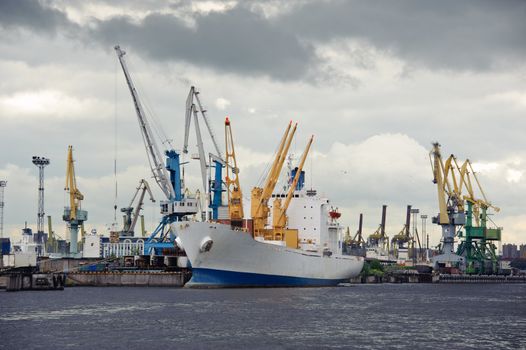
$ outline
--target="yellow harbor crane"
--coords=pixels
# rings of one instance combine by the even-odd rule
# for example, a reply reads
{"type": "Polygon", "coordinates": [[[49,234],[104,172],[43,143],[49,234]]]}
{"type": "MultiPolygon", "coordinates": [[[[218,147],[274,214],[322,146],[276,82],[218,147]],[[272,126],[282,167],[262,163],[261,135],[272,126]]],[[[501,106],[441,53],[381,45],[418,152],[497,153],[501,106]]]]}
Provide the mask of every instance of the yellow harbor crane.
{"type": "Polygon", "coordinates": [[[280,173],[287,154],[297,127],[297,122],[292,129],[292,122],[290,122],[280,142],[277,153],[267,177],[265,184],[262,188],[258,187],[254,187],[251,192],[251,216],[253,220],[253,232],[254,236],[271,238],[272,232],[266,229],[265,228],[270,210],[268,204],[270,198],[279,178],[280,173]]]}
{"type": "Polygon", "coordinates": [[[229,216],[232,227],[242,227],[244,214],[243,210],[242,193],[239,180],[239,170],[237,163],[234,146],[234,142],[231,127],[231,123],[228,117],[225,118],[225,138],[226,150],[225,155],[226,175],[225,180],[227,191],[229,216]]]}
{"type": "Polygon", "coordinates": [[[435,142],[432,149],[429,154],[433,176],[433,182],[437,187],[439,210],[438,216],[432,218],[433,223],[440,225],[442,229],[442,236],[440,248],[440,254],[432,258],[435,268],[445,266],[463,264],[465,259],[454,252],[454,244],[457,227],[465,224],[465,215],[463,205],[463,200],[459,191],[459,185],[455,173],[455,159],[452,154],[444,163],[442,157],[439,143],[435,142]]]}
{"type": "Polygon", "coordinates": [[[87,220],[87,211],[81,209],[81,201],[85,198],[77,187],[75,173],[73,155],[73,147],[70,145],[68,149],[65,186],[64,190],[69,193],[69,205],[64,208],[63,220],[68,223],[70,234],[70,254],[74,255],[78,253],[77,245],[78,239],[78,229],[80,225],[82,227],[83,222],[87,220]]]}
{"type": "Polygon", "coordinates": [[[313,141],[313,137],[312,135],[304,151],[292,183],[289,188],[284,204],[281,203],[281,198],[275,197],[273,204],[273,221],[272,240],[281,240],[285,239],[287,247],[296,248],[298,247],[298,229],[286,229],[288,219],[286,212],[292,199],[304,166],[305,161],[313,141]]]}

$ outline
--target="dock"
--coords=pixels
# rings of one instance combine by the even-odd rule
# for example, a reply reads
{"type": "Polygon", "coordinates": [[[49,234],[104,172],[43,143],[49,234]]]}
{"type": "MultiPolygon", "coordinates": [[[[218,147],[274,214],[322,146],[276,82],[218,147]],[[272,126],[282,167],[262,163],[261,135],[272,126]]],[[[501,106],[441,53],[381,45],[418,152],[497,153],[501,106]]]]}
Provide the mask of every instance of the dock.
{"type": "Polygon", "coordinates": [[[183,287],[185,283],[191,278],[191,272],[187,271],[166,272],[156,271],[105,271],[103,272],[72,272],[66,274],[66,286],[93,286],[124,287],[183,287]]]}
{"type": "Polygon", "coordinates": [[[43,273],[13,272],[3,276],[0,285],[5,288],[7,292],[30,290],[63,290],[66,279],[64,273],[43,273]]]}
{"type": "Polygon", "coordinates": [[[515,276],[509,275],[454,275],[442,274],[434,277],[433,280],[434,283],[526,283],[526,275],[515,276]]]}

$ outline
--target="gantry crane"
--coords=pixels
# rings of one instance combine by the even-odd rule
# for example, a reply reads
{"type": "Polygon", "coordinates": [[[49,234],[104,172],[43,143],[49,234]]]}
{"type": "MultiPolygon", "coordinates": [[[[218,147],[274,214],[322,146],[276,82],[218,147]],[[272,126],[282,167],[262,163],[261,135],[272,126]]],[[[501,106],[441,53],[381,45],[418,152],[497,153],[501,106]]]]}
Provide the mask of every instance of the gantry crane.
{"type": "Polygon", "coordinates": [[[73,147],[70,145],[68,149],[65,186],[64,190],[69,194],[69,206],[64,207],[63,220],[68,223],[70,235],[70,254],[74,255],[78,253],[78,230],[87,219],[87,211],[81,209],[81,203],[84,198],[83,194],[80,191],[77,186],[74,166],[73,151],[73,147]]]}
{"type": "Polygon", "coordinates": [[[442,229],[442,238],[440,248],[440,254],[431,259],[436,268],[456,265],[463,266],[465,259],[454,252],[454,243],[457,227],[462,227],[466,222],[463,199],[460,193],[459,183],[455,174],[455,163],[453,155],[449,157],[445,163],[443,162],[439,143],[435,141],[429,155],[433,174],[433,182],[437,187],[439,210],[438,216],[432,218],[433,223],[440,225],[442,229]]]}
{"type": "Polygon", "coordinates": [[[467,204],[467,211],[466,224],[464,225],[465,233],[459,231],[459,237],[462,239],[457,249],[457,254],[463,256],[466,260],[466,273],[494,273],[497,269],[497,258],[495,242],[501,240],[501,234],[502,228],[498,227],[488,227],[488,210],[493,209],[496,213],[501,210],[489,202],[474,170],[469,159],[467,159],[460,168],[455,161],[457,169],[460,174],[460,183],[459,187],[461,194],[464,187],[467,192],[463,197],[467,204]],[[471,177],[473,177],[476,183],[482,198],[477,198],[475,194],[471,177]]]}
{"type": "Polygon", "coordinates": [[[121,236],[134,237],[134,229],[139,217],[140,217],[140,212],[143,207],[145,194],[148,192],[151,202],[154,204],[155,200],[151,191],[148,182],[144,179],[140,179],[139,185],[136,189],[135,193],[132,198],[128,207],[121,208],[121,212],[125,213],[124,222],[124,226],[121,232],[121,236]],[[138,195],[137,205],[134,208],[134,202],[138,195]]]}
{"type": "Polygon", "coordinates": [[[270,210],[268,204],[268,202],[276,185],[287,154],[297,127],[297,122],[294,126],[291,132],[292,122],[290,122],[280,142],[275,158],[267,176],[265,183],[263,187],[254,187],[251,192],[251,216],[253,220],[253,233],[255,237],[271,238],[272,232],[265,228],[270,210]]]}
{"type": "Polygon", "coordinates": [[[185,132],[183,149],[183,153],[188,153],[188,145],[191,121],[193,116],[197,141],[198,157],[200,161],[201,174],[202,182],[209,208],[212,210],[210,219],[217,220],[219,217],[219,209],[222,205],[222,194],[223,190],[222,185],[222,169],[225,165],[218,146],[215,135],[199,97],[199,93],[196,88],[192,86],[187,97],[186,103],[185,126],[185,132]],[[199,121],[199,114],[204,121],[215,149],[216,154],[209,153],[207,162],[199,121]],[[207,175],[207,168],[212,168],[212,163],[214,163],[215,172],[213,181],[211,174],[207,175]],[[194,102],[194,99],[197,103],[197,106],[194,102]]]}
{"type": "Polygon", "coordinates": [[[242,194],[239,178],[239,170],[237,163],[234,146],[234,142],[231,127],[231,123],[228,117],[225,118],[225,139],[226,149],[225,153],[226,175],[225,180],[227,192],[229,216],[232,227],[236,227],[240,228],[243,227],[243,220],[244,216],[242,194]]]}
{"type": "Polygon", "coordinates": [[[115,50],[124,74],[134,105],[152,174],[167,199],[160,202],[162,218],[160,223],[145,243],[145,254],[160,254],[165,249],[175,249],[175,235],[170,228],[170,224],[176,221],[180,221],[184,216],[196,214],[198,210],[197,199],[185,196],[182,189],[180,162],[180,154],[173,149],[165,150],[166,162],[166,166],[162,160],[162,155],[158,147],[141,103],[136,89],[129,73],[127,67],[124,57],[125,53],[119,46],[115,46],[115,50]]]}
{"type": "Polygon", "coordinates": [[[298,229],[286,229],[288,219],[286,212],[291,202],[299,180],[308,154],[313,141],[313,137],[312,135],[303,153],[294,177],[289,189],[283,205],[282,206],[281,198],[276,197],[273,202],[272,225],[272,240],[286,240],[286,247],[294,248],[298,247],[298,229]]]}

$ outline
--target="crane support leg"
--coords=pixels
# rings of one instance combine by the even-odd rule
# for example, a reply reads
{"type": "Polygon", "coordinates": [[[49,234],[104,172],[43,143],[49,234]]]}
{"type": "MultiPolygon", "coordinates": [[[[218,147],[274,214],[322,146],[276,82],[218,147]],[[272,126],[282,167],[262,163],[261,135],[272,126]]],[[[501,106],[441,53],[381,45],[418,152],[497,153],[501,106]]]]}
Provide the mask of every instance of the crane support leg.
{"type": "Polygon", "coordinates": [[[219,215],[218,210],[222,203],[222,171],[223,165],[219,161],[215,160],[214,162],[215,170],[215,175],[214,180],[211,187],[211,191],[213,194],[213,198],[210,207],[212,210],[212,219],[217,220],[219,215]]]}

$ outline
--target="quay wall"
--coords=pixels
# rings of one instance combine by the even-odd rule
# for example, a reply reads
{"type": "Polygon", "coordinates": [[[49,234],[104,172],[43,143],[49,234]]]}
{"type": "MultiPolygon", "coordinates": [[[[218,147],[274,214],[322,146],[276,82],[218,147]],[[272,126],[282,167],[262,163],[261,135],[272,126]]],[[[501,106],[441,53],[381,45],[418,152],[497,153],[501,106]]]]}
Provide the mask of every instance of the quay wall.
{"type": "Polygon", "coordinates": [[[183,287],[192,275],[188,272],[185,271],[181,272],[99,272],[71,272],[66,275],[66,286],[110,286],[115,287],[136,286],[143,287],[147,286],[152,287],[183,287]]]}

